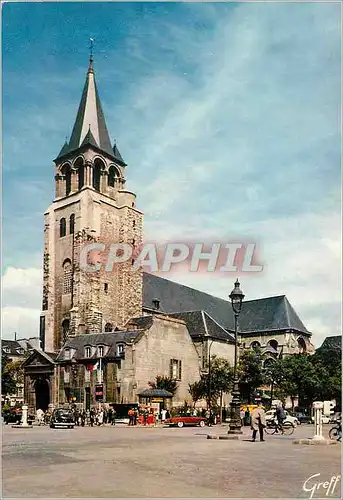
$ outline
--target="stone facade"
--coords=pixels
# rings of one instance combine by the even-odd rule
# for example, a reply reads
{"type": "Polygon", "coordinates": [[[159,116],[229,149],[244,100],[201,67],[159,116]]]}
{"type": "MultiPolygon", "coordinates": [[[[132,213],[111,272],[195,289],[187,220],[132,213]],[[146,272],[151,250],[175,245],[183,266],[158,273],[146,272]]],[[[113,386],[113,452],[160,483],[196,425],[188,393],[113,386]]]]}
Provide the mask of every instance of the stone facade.
{"type": "MultiPolygon", "coordinates": [[[[106,326],[113,329],[117,327],[122,328],[130,317],[141,314],[142,294],[142,275],[140,270],[133,272],[131,258],[127,263],[113,266],[112,270],[106,270],[106,260],[110,252],[110,246],[114,243],[126,243],[138,247],[142,241],[142,214],[135,206],[135,195],[127,191],[111,189],[111,198],[108,194],[97,192],[93,186],[84,186],[81,190],[56,199],[45,214],[43,301],[42,315],[45,319],[44,346],[45,350],[52,351],[59,349],[69,335],[88,332],[93,333],[104,331],[106,326]],[[101,267],[99,271],[85,270],[82,259],[85,255],[85,246],[93,243],[103,244],[101,267]],[[65,223],[65,230],[61,230],[63,219],[65,223]]],[[[91,259],[92,254],[86,256],[91,259]]],[[[88,170],[92,172],[91,165],[88,170]]]]}
{"type": "Polygon", "coordinates": [[[269,332],[253,333],[248,335],[246,334],[240,337],[240,344],[243,349],[258,347],[260,348],[265,359],[294,354],[302,353],[306,352],[310,354],[314,353],[315,349],[308,336],[289,331],[276,331],[274,332],[269,332]]]}
{"type": "Polygon", "coordinates": [[[148,387],[148,383],[155,380],[157,375],[175,378],[173,373],[172,360],[174,360],[176,374],[176,379],[178,383],[178,388],[173,400],[173,405],[182,405],[186,399],[189,403],[191,399],[188,389],[189,384],[200,379],[200,371],[198,354],[184,322],[173,318],[159,316],[154,318],[152,326],[140,336],[139,340],[130,346],[126,347],[125,359],[119,372],[120,382],[122,388],[123,402],[138,401],[137,394],[148,387]]]}

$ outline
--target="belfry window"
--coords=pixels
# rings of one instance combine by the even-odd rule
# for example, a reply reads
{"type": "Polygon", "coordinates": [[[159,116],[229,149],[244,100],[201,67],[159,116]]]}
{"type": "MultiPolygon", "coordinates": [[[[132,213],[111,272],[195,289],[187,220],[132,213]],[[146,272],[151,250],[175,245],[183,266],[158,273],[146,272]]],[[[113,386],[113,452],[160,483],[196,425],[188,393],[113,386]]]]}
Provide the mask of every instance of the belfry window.
{"type": "MultiPolygon", "coordinates": [[[[64,319],[62,323],[62,327],[63,343],[66,342],[69,332],[70,327],[70,323],[69,319],[64,319]]],[[[70,350],[69,351],[70,353],[70,350]]]]}
{"type": "Polygon", "coordinates": [[[93,174],[93,186],[95,190],[100,192],[100,187],[101,171],[104,166],[101,160],[97,159],[94,161],[93,174]]]}
{"type": "Polygon", "coordinates": [[[65,218],[61,218],[60,221],[60,237],[62,237],[66,236],[66,220],[65,218]]]}
{"type": "Polygon", "coordinates": [[[106,323],[105,328],[105,332],[112,332],[113,330],[113,325],[110,323],[106,323]]]}
{"type": "Polygon", "coordinates": [[[119,174],[117,170],[114,166],[111,166],[109,170],[108,181],[108,186],[113,187],[115,187],[116,179],[118,179],[119,178],[119,174]]]}
{"type": "Polygon", "coordinates": [[[69,232],[70,234],[74,234],[75,220],[75,214],[71,214],[70,218],[69,219],[69,232]]]}
{"type": "Polygon", "coordinates": [[[64,175],[65,183],[65,196],[68,196],[71,191],[71,170],[70,165],[67,164],[62,167],[62,174],[64,175]]]}
{"type": "Polygon", "coordinates": [[[85,169],[83,165],[80,165],[78,169],[78,189],[81,190],[84,185],[85,181],[85,169]]]}
{"type": "Polygon", "coordinates": [[[71,293],[72,289],[72,267],[71,262],[70,260],[66,260],[63,265],[63,294],[67,294],[71,293]]]}

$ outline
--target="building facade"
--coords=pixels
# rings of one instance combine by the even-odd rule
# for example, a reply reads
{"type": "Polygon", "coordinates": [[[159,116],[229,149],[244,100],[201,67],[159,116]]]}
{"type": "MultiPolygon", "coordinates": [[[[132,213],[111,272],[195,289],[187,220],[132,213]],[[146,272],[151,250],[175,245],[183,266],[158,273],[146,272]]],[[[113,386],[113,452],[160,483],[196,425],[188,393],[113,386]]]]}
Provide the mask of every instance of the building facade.
{"type": "MultiPolygon", "coordinates": [[[[111,144],[98,92],[91,57],[82,95],[70,141],[65,143],[55,161],[55,199],[44,215],[43,297],[39,331],[43,350],[37,349],[25,360],[25,397],[31,410],[62,404],[71,400],[89,408],[100,401],[110,403],[137,403],[138,397],[158,375],[169,376],[177,381],[178,388],[171,404],[176,405],[192,401],[187,386],[197,380],[207,369],[212,355],[224,357],[234,364],[234,318],[231,305],[228,301],[134,268],[134,255],[143,242],[143,213],[136,207],[136,194],[126,189],[125,171],[127,167],[115,143],[111,144]],[[133,258],[116,265],[102,265],[102,254],[111,255],[111,245],[130,244],[133,258]]],[[[239,321],[239,349],[261,347],[266,362],[273,362],[277,357],[302,351],[312,352],[311,336],[284,295],[244,302],[239,321]]],[[[115,257],[121,256],[117,247],[115,257]]]]}

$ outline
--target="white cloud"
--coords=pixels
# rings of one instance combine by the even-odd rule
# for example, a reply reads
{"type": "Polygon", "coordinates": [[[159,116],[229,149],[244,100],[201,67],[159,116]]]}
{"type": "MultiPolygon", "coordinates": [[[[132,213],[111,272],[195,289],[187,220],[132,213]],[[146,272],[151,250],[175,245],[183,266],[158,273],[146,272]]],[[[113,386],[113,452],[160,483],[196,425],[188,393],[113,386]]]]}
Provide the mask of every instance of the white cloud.
{"type": "Polygon", "coordinates": [[[9,339],[14,338],[15,331],[17,334],[17,338],[39,337],[39,320],[40,310],[21,307],[4,307],[2,310],[2,338],[7,338],[9,339]]]}
{"type": "Polygon", "coordinates": [[[22,269],[10,267],[6,270],[2,279],[3,302],[2,305],[2,334],[3,338],[13,338],[15,331],[18,337],[30,337],[39,335],[39,320],[41,299],[42,287],[42,273],[41,269],[33,268],[22,269]]]}

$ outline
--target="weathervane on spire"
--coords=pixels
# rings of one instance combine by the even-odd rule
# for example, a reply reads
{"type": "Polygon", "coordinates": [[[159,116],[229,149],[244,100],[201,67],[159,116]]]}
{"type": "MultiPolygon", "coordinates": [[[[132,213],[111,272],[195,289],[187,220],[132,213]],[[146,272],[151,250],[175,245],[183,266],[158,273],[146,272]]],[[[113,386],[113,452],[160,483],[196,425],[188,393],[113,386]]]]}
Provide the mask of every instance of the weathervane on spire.
{"type": "Polygon", "coordinates": [[[90,52],[89,67],[89,71],[91,71],[93,70],[92,66],[93,60],[93,52],[94,40],[93,38],[89,38],[90,45],[89,48],[90,52]]]}

